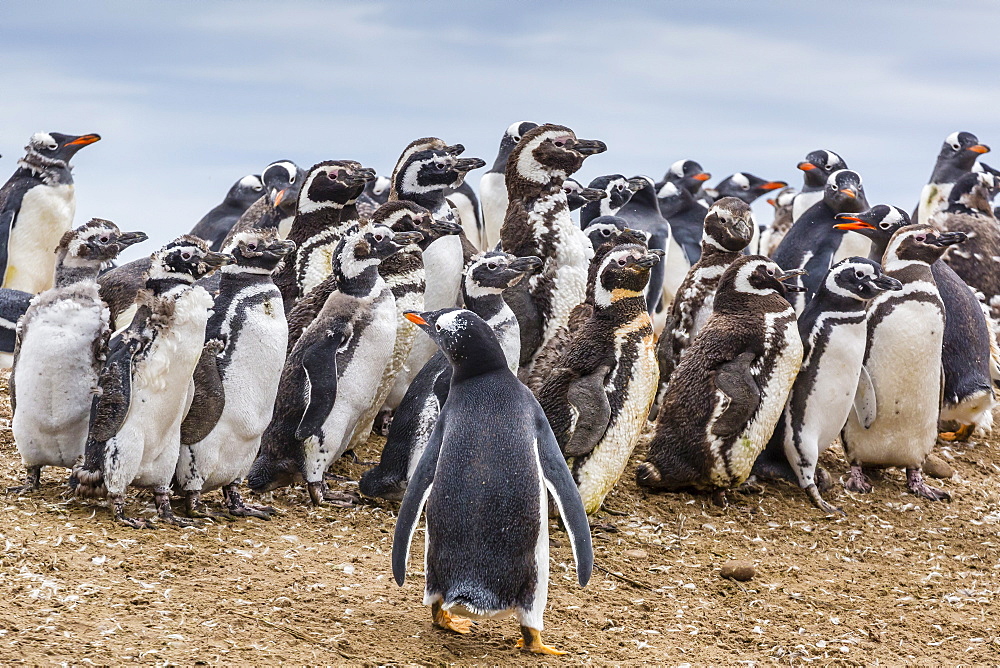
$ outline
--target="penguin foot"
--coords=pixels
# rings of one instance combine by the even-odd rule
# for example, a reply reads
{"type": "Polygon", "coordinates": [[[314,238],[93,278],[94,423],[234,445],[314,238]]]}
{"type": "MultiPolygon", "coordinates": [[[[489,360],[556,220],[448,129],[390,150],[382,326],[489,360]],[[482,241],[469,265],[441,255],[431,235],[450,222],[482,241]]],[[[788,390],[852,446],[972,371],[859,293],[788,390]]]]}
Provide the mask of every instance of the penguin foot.
{"type": "Polygon", "coordinates": [[[159,519],[163,522],[175,525],[181,527],[188,527],[197,526],[196,522],[192,520],[177,517],[173,512],[170,502],[170,495],[168,490],[162,489],[158,489],[154,491],[154,502],[156,506],[159,519]]]}
{"type": "Polygon", "coordinates": [[[847,515],[842,509],[829,503],[822,498],[820,490],[816,484],[812,484],[805,488],[805,491],[815,506],[820,509],[829,514],[838,514],[846,517],[847,515]]]}
{"type": "Polygon", "coordinates": [[[738,487],[737,487],[735,491],[742,494],[763,494],[764,488],[760,485],[755,476],[751,476],[751,477],[738,487]]]}
{"type": "Polygon", "coordinates": [[[857,493],[869,493],[873,491],[873,487],[863,472],[861,465],[857,464],[852,464],[850,473],[848,479],[843,483],[845,490],[857,493]]]}
{"type": "Polygon", "coordinates": [[[432,606],[432,615],[434,624],[444,629],[453,631],[460,634],[467,634],[471,632],[473,622],[471,619],[459,617],[450,613],[442,608],[440,603],[434,603],[432,606]]]}
{"type": "Polygon", "coordinates": [[[326,503],[340,507],[353,507],[360,499],[356,496],[349,493],[341,492],[328,489],[324,481],[312,482],[307,484],[311,500],[314,506],[324,505],[326,503]]]}
{"type": "Polygon", "coordinates": [[[328,480],[344,482],[348,482],[352,481],[352,478],[336,474],[326,471],[323,475],[323,479],[328,480]]]}
{"type": "Polygon", "coordinates": [[[830,490],[833,485],[833,481],[832,477],[827,470],[821,467],[817,466],[814,475],[815,483],[819,491],[824,493],[830,490]]]}
{"type": "Polygon", "coordinates": [[[238,491],[236,484],[223,486],[223,493],[228,509],[229,514],[236,517],[253,517],[269,521],[276,510],[270,506],[258,506],[245,503],[238,491]]]}
{"type": "Polygon", "coordinates": [[[720,507],[724,507],[728,506],[728,502],[725,489],[720,489],[712,492],[712,502],[714,506],[720,507]]]}
{"type": "Polygon", "coordinates": [[[184,515],[188,518],[207,519],[215,521],[233,521],[235,518],[229,514],[216,512],[208,508],[208,506],[201,501],[201,491],[187,491],[185,496],[184,511],[184,515]]]}
{"type": "Polygon", "coordinates": [[[542,643],[539,630],[521,625],[521,637],[517,642],[517,647],[528,650],[533,653],[561,656],[568,654],[568,652],[562,651],[542,643]]]}
{"type": "Polygon", "coordinates": [[[124,513],[124,497],[121,495],[111,495],[111,502],[115,521],[126,526],[137,529],[155,529],[160,528],[151,519],[126,517],[124,513]]]}
{"type": "Polygon", "coordinates": [[[919,468],[912,469],[908,468],[906,471],[907,477],[907,487],[914,495],[933,501],[950,501],[951,497],[949,493],[943,490],[931,487],[924,482],[922,472],[919,468]]]}
{"type": "Polygon", "coordinates": [[[31,492],[37,491],[40,487],[40,482],[41,466],[37,467],[28,467],[26,471],[25,481],[24,485],[9,487],[5,490],[8,495],[22,495],[31,492]]]}
{"type": "Polygon", "coordinates": [[[962,424],[958,429],[952,432],[945,432],[939,433],[939,438],[944,441],[951,442],[967,442],[970,438],[975,428],[975,425],[967,424],[962,424]]]}
{"type": "Polygon", "coordinates": [[[374,421],[372,431],[377,435],[388,437],[393,415],[393,411],[389,410],[384,410],[379,412],[374,421]]]}

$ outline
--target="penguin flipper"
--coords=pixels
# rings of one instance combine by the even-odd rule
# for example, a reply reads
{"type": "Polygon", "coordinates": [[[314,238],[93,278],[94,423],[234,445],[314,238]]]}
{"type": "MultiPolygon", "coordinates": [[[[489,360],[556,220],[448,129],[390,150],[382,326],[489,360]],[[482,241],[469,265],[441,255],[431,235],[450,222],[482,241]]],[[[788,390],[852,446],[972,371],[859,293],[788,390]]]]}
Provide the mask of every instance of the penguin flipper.
{"type": "Polygon", "coordinates": [[[610,366],[602,365],[592,373],[578,378],[571,382],[567,390],[567,400],[578,412],[578,418],[572,436],[562,452],[567,457],[579,457],[589,455],[605,435],[611,418],[611,409],[607,394],[604,389],[605,378],[610,370],[610,366]]]}
{"type": "Polygon", "coordinates": [[[556,504],[570,539],[577,568],[579,585],[585,586],[591,577],[594,560],[590,528],[582,499],[553,433],[543,412],[539,408],[535,423],[536,445],[540,467],[540,473],[548,490],[556,504]]]}
{"type": "MultiPolygon", "coordinates": [[[[88,451],[92,442],[102,444],[117,434],[125,420],[130,408],[131,394],[132,366],[134,357],[141,346],[140,340],[119,336],[111,341],[106,362],[98,378],[98,393],[92,402],[88,439],[88,451]]],[[[87,461],[91,461],[91,453],[87,454],[87,461]]]]}
{"type": "Polygon", "coordinates": [[[13,227],[17,211],[13,208],[8,208],[0,211],[0,284],[5,283],[6,271],[9,258],[8,253],[8,245],[13,227]]]}
{"type": "Polygon", "coordinates": [[[750,372],[750,366],[755,358],[752,352],[744,352],[735,359],[721,365],[716,372],[715,381],[717,388],[728,397],[729,402],[712,427],[712,434],[725,437],[741,432],[760,406],[761,392],[750,372]]]}
{"type": "Polygon", "coordinates": [[[303,355],[302,364],[306,379],[306,386],[308,390],[308,399],[306,408],[295,432],[296,439],[303,441],[310,437],[318,435],[336,400],[338,371],[336,361],[336,355],[345,338],[343,332],[327,330],[320,340],[310,346],[303,355]]]}
{"type": "Polygon", "coordinates": [[[391,561],[394,578],[398,585],[403,586],[410,545],[424,506],[433,488],[433,480],[443,439],[443,421],[439,419],[432,433],[422,456],[405,491],[397,517],[393,540],[391,561]]]}
{"type": "Polygon", "coordinates": [[[219,339],[211,339],[205,343],[201,356],[193,374],[194,394],[191,406],[181,425],[181,444],[190,445],[200,442],[212,431],[223,413],[225,402],[225,391],[217,363],[219,353],[224,349],[224,343],[219,339]]]}
{"type": "Polygon", "coordinates": [[[857,389],[853,403],[853,409],[858,420],[862,424],[865,429],[869,428],[875,420],[877,413],[876,397],[875,391],[871,377],[866,367],[862,366],[857,389]]]}

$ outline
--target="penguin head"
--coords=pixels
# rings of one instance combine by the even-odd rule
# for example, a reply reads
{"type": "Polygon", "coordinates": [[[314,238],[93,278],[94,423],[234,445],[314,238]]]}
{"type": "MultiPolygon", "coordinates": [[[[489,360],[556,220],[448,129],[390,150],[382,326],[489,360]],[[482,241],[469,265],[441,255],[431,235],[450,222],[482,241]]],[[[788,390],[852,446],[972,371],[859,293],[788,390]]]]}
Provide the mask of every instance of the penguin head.
{"type": "Polygon", "coordinates": [[[524,134],[512,152],[506,168],[506,180],[509,191],[512,187],[515,193],[522,189],[545,187],[554,183],[560,183],[581,168],[584,160],[589,156],[604,152],[608,149],[602,141],[578,139],[572,130],[564,126],[549,124],[545,124],[530,130],[524,134]]]}
{"type": "Polygon", "coordinates": [[[525,277],[537,271],[542,265],[542,260],[535,256],[518,257],[498,250],[492,250],[475,257],[466,270],[463,282],[464,295],[474,298],[500,294],[505,290],[517,284],[525,277]]]}
{"type": "Polygon", "coordinates": [[[840,261],[830,269],[824,281],[825,288],[832,293],[851,300],[862,301],[868,301],[885,291],[902,289],[902,284],[896,279],[884,274],[880,264],[869,259],[858,257],[852,257],[840,261]]]}
{"type": "Polygon", "coordinates": [[[189,235],[182,235],[153,254],[148,275],[149,280],[183,283],[190,283],[229,263],[232,259],[232,255],[210,251],[208,244],[202,239],[189,235]]]}
{"type": "Polygon", "coordinates": [[[661,189],[664,183],[671,183],[680,188],[682,188],[695,195],[711,177],[710,173],[704,171],[701,165],[693,160],[678,160],[671,165],[660,185],[661,189]]]}
{"type": "Polygon", "coordinates": [[[503,173],[510,155],[525,133],[539,126],[535,123],[526,121],[519,121],[510,125],[502,136],[497,157],[490,171],[497,173],[503,173]]]}
{"type": "Polygon", "coordinates": [[[98,267],[113,260],[126,248],[134,244],[144,241],[148,238],[144,232],[121,232],[117,225],[108,220],[93,218],[89,222],[65,233],[56,248],[56,255],[60,264],[71,266],[93,265],[98,267]]]}
{"type": "Polygon", "coordinates": [[[370,181],[366,184],[364,192],[374,201],[381,203],[385,203],[388,199],[391,182],[389,178],[385,176],[377,175],[374,180],[370,181]]]}
{"type": "Polygon", "coordinates": [[[258,200],[264,193],[264,184],[259,175],[247,175],[242,178],[233,185],[228,192],[225,199],[227,203],[246,208],[258,200]]]}
{"type": "Polygon", "coordinates": [[[962,172],[970,171],[978,157],[990,151],[989,146],[980,143],[976,135],[968,132],[953,132],[944,141],[938,156],[936,171],[944,167],[958,170],[962,172]]]}
{"type": "Polygon", "coordinates": [[[614,247],[602,259],[595,286],[595,302],[598,306],[607,307],[622,299],[628,298],[641,297],[648,282],[651,268],[659,262],[665,253],[658,249],[651,250],[638,244],[630,244],[614,247]]]}
{"type": "Polygon", "coordinates": [[[714,189],[719,197],[732,197],[740,199],[749,204],[756,200],[765,193],[785,187],[788,183],[781,181],[768,181],[750,173],[737,172],[721,181],[714,189]]]}
{"type": "Polygon", "coordinates": [[[375,178],[374,170],[363,167],[359,162],[348,160],[337,160],[317,163],[307,171],[298,194],[297,213],[303,214],[326,209],[342,209],[357,198],[364,189],[367,182],[375,178]]]}
{"type": "Polygon", "coordinates": [[[792,207],[794,198],[800,192],[792,187],[786,187],[777,193],[774,197],[767,199],[767,202],[775,208],[776,213],[781,210],[788,210],[792,207]]]}
{"type": "Polygon", "coordinates": [[[280,160],[269,164],[262,172],[261,179],[270,202],[281,209],[284,215],[293,215],[298,199],[298,195],[305,175],[302,169],[293,162],[288,160],[280,160]]]}
{"type": "Polygon", "coordinates": [[[861,212],[853,213],[840,213],[834,217],[839,221],[845,221],[833,225],[837,229],[857,232],[867,237],[880,245],[885,244],[898,229],[910,225],[910,217],[906,212],[897,207],[881,204],[861,212]]]}
{"type": "Polygon", "coordinates": [[[600,176],[592,180],[588,188],[600,190],[606,193],[606,201],[602,203],[601,210],[604,215],[611,215],[621,209],[632,198],[633,194],[644,186],[644,180],[635,178],[630,179],[618,174],[600,176]]]}
{"type": "Polygon", "coordinates": [[[283,240],[278,237],[276,228],[270,227],[247,230],[236,234],[230,246],[233,259],[233,263],[223,268],[224,272],[244,272],[270,274],[284,257],[295,248],[295,242],[290,240],[283,240]]]}
{"type": "Polygon", "coordinates": [[[377,267],[385,259],[395,254],[411,243],[418,243],[423,236],[418,232],[395,232],[390,228],[383,225],[370,224],[348,235],[343,242],[342,251],[339,255],[338,270],[348,278],[356,277],[370,267],[377,267]]]}
{"type": "Polygon", "coordinates": [[[82,148],[100,140],[100,135],[92,133],[79,136],[68,135],[54,132],[49,133],[39,132],[32,135],[25,149],[28,154],[40,157],[47,161],[66,164],[82,148]]]}
{"type": "Polygon", "coordinates": [[[809,153],[804,160],[798,163],[797,167],[804,172],[804,185],[815,190],[825,186],[830,175],[837,171],[848,169],[846,162],[837,154],[828,150],[816,150],[809,153]]]}
{"type": "Polygon", "coordinates": [[[858,173],[851,170],[839,170],[828,177],[824,192],[824,202],[835,214],[844,212],[853,213],[864,211],[868,208],[861,177],[858,173]]]}
{"type": "Polygon", "coordinates": [[[404,313],[404,317],[428,334],[441,349],[452,364],[454,369],[453,379],[475,375],[497,369],[506,369],[506,358],[493,330],[481,317],[469,310],[456,308],[448,308],[435,311],[425,312],[408,311],[404,313]]]}
{"type": "MultiPolygon", "coordinates": [[[[600,216],[590,221],[587,226],[583,231],[590,241],[595,251],[604,244],[614,242],[627,227],[627,220],[616,216],[600,216]]],[[[640,243],[637,241],[632,241],[629,243],[640,243]]],[[[644,235],[642,239],[648,239],[644,235]]]]}
{"type": "Polygon", "coordinates": [[[436,221],[428,210],[411,201],[403,200],[396,200],[382,205],[373,213],[372,220],[373,224],[391,228],[395,233],[406,232],[418,232],[422,237],[419,242],[419,246],[424,249],[432,242],[444,236],[459,234],[462,229],[460,224],[448,221],[436,221]]]}
{"type": "Polygon", "coordinates": [[[754,224],[751,208],[747,202],[734,197],[726,197],[717,201],[709,208],[704,221],[702,242],[723,251],[734,252],[741,251],[748,246],[753,236],[754,224]]]}
{"type": "Polygon", "coordinates": [[[454,147],[446,147],[442,149],[430,149],[414,152],[408,157],[395,177],[394,187],[397,194],[402,193],[420,194],[460,187],[467,173],[484,166],[485,162],[478,158],[459,158],[454,147]]]}
{"type": "Polygon", "coordinates": [[[967,234],[960,232],[941,232],[929,225],[916,224],[901,228],[896,231],[890,240],[884,255],[884,262],[887,267],[893,262],[916,263],[932,264],[942,257],[950,246],[964,242],[967,238],[967,234]]]}
{"type": "Polygon", "coordinates": [[[571,178],[566,178],[562,184],[562,189],[566,193],[568,209],[571,211],[576,210],[591,202],[595,202],[607,197],[607,193],[602,189],[582,186],[579,182],[571,178]]]}
{"type": "Polygon", "coordinates": [[[795,278],[804,274],[803,270],[784,271],[770,259],[759,255],[741,255],[721,276],[715,301],[716,310],[745,313],[748,309],[753,310],[749,302],[756,297],[768,298],[778,296],[785,298],[788,292],[804,292],[805,288],[796,284],[795,278]]]}
{"type": "Polygon", "coordinates": [[[956,181],[949,195],[949,200],[947,209],[948,213],[978,214],[993,217],[991,198],[1000,186],[1000,179],[991,172],[983,171],[973,171],[964,175],[956,181]]]}

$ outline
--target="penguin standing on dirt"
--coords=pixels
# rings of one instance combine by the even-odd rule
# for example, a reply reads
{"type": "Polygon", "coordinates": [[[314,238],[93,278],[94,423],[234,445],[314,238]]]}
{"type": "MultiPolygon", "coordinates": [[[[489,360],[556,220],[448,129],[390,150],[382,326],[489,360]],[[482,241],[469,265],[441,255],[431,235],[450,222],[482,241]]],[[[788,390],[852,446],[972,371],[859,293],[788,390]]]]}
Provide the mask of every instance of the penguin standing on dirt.
{"type": "Polygon", "coordinates": [[[752,238],[753,232],[752,212],[748,204],[736,198],[723,198],[712,205],[705,217],[701,256],[691,269],[678,291],[657,346],[657,361],[659,369],[659,384],[661,391],[665,389],[672,373],[685,351],[712,314],[716,289],[725,270],[740,257],[752,238]]]}
{"type": "MultiPolygon", "coordinates": [[[[115,520],[138,529],[154,526],[148,521],[124,516],[125,493],[130,485],[152,489],[159,518],[170,523],[187,524],[174,516],[170,504],[170,487],[180,450],[181,428],[191,398],[190,385],[205,344],[205,331],[213,303],[211,296],[194,281],[229,261],[230,256],[209,251],[205,241],[185,234],[153,255],[145,290],[138,295],[139,310],[128,329],[113,339],[99,381],[100,390],[93,403],[85,454],[74,467],[70,483],[79,497],[110,497],[115,520]]],[[[217,343],[210,344],[209,350],[218,350],[217,343]]]]}
{"type": "Polygon", "coordinates": [[[794,198],[792,205],[792,224],[796,221],[810,208],[824,199],[824,192],[830,175],[838,171],[848,169],[846,162],[837,154],[828,150],[816,150],[809,153],[797,166],[803,173],[803,187],[794,198]]]}
{"type": "Polygon", "coordinates": [[[844,484],[849,491],[864,493],[873,490],[862,470],[863,466],[898,466],[906,469],[907,487],[914,494],[930,500],[949,500],[948,492],[928,486],[923,480],[922,466],[937,441],[942,378],[941,355],[945,322],[945,312],[930,266],[941,257],[947,247],[965,240],[964,233],[937,231],[929,225],[912,225],[896,231],[885,252],[883,267],[886,274],[902,283],[902,290],[883,293],[874,299],[868,309],[868,344],[864,360],[871,382],[869,408],[864,414],[850,413],[842,437],[846,457],[851,466],[850,476],[844,484]]]}
{"type": "MultiPolygon", "coordinates": [[[[366,472],[360,481],[360,491],[367,496],[401,500],[405,487],[421,456],[447,397],[451,378],[451,366],[440,349],[420,370],[408,387],[392,420],[378,466],[366,472]]],[[[463,280],[463,299],[468,308],[491,326],[513,373],[518,371],[520,340],[516,317],[503,300],[503,292],[519,282],[541,266],[541,259],[532,257],[517,258],[501,251],[490,251],[476,258],[469,266],[463,280]]]]}
{"type": "Polygon", "coordinates": [[[453,367],[450,391],[425,452],[406,490],[395,528],[392,553],[393,576],[398,584],[403,585],[410,545],[422,512],[426,510],[425,583],[424,603],[431,606],[434,625],[460,633],[469,633],[472,623],[455,613],[490,618],[515,614],[522,630],[518,646],[534,653],[564,654],[540,641],[549,580],[548,493],[553,498],[569,534],[581,586],[588,583],[594,562],[588,522],[579,494],[543,412],[535,398],[515,377],[490,327],[479,317],[467,310],[449,309],[410,315],[410,319],[436,340],[453,367]]]}
{"type": "Polygon", "coordinates": [[[175,471],[175,485],[185,497],[185,510],[189,518],[205,514],[200,494],[222,488],[228,514],[268,518],[268,510],[245,505],[237,489],[258,452],[262,433],[270,420],[285,355],[287,327],[280,294],[273,282],[271,272],[292,248],[295,242],[278,240],[275,228],[265,231],[247,231],[236,236],[232,253],[234,261],[220,270],[219,289],[205,333],[206,342],[218,341],[222,348],[216,352],[206,351],[212,359],[202,358],[196,371],[194,400],[181,426],[181,448],[175,471]]]}
{"type": "Polygon", "coordinates": [[[195,225],[190,234],[206,240],[210,245],[211,250],[218,251],[229,232],[246,210],[263,195],[264,186],[259,175],[246,175],[233,185],[227,193],[223,201],[211,210],[195,225]]]}
{"type": "Polygon", "coordinates": [[[25,149],[27,154],[18,161],[18,168],[0,190],[0,271],[2,275],[2,287],[37,294],[52,287],[56,259],[54,251],[63,235],[71,229],[76,206],[74,180],[69,162],[80,149],[100,140],[97,134],[74,136],[57,133],[34,133],[25,149]]]}
{"type": "Polygon", "coordinates": [[[755,475],[760,468],[769,470],[767,477],[779,476],[789,478],[805,490],[815,506],[829,513],[844,513],[824,499],[817,481],[817,465],[820,455],[838,438],[852,408],[865,424],[872,419],[874,408],[870,375],[863,365],[867,339],[866,308],[872,299],[886,291],[903,289],[899,281],[883,274],[878,263],[856,256],[840,262],[830,270],[815,297],[805,308],[798,322],[804,353],[803,362],[788,399],[785,410],[773,435],[754,467],[755,475]]]}
{"type": "Polygon", "coordinates": [[[18,323],[14,363],[9,382],[12,413],[11,427],[17,449],[27,470],[25,485],[16,491],[30,491],[38,488],[42,466],[71,467],[85,449],[91,402],[106,352],[110,333],[108,308],[98,297],[96,278],[102,265],[112,260],[126,247],[147,239],[143,232],[122,233],[115,224],[107,220],[93,219],[88,223],[64,234],[55,252],[56,260],[54,287],[37,296],[18,323]]]}
{"type": "Polygon", "coordinates": [[[508,127],[501,139],[498,154],[490,170],[481,177],[479,190],[483,221],[483,235],[480,241],[480,248],[486,250],[494,248],[500,242],[500,230],[507,212],[508,199],[505,178],[507,162],[516,145],[528,130],[538,127],[535,123],[520,120],[508,127]]]}
{"type": "Polygon", "coordinates": [[[915,217],[915,224],[929,224],[932,217],[940,210],[946,207],[952,187],[965,174],[971,171],[977,159],[991,149],[987,145],[981,144],[974,134],[966,132],[954,132],[947,137],[942,145],[929,181],[922,189],[915,217]]]}
{"type": "Polygon", "coordinates": [[[761,256],[741,256],[724,272],[715,295],[713,314],[685,354],[672,375],[659,410],[647,460],[638,466],[637,483],[653,491],[693,490],[714,492],[716,504],[725,504],[725,490],[742,484],[751,472],[752,465],[768,441],[781,414],[802,360],[802,344],[797,330],[795,312],[785,297],[786,290],[801,290],[798,286],[784,284],[801,271],[783,271],[777,264],[761,256]]]}
{"type": "Polygon", "coordinates": [[[593,315],[577,329],[537,394],[560,448],[571,468],[587,513],[596,512],[621,475],[640,437],[656,390],[658,374],[655,365],[655,349],[651,319],[645,309],[644,290],[652,267],[662,258],[662,250],[629,245],[616,247],[604,257],[597,276],[593,315]]]}
{"type": "Polygon", "coordinates": [[[416,233],[395,233],[383,226],[371,226],[345,237],[334,265],[338,286],[292,348],[282,371],[273,416],[263,434],[260,451],[247,476],[248,487],[259,492],[305,481],[314,506],[330,500],[349,506],[354,501],[342,494],[327,490],[323,475],[329,465],[346,451],[360,416],[370,405],[392,354],[396,328],[394,298],[378,271],[380,262],[416,239],[416,233]]]}

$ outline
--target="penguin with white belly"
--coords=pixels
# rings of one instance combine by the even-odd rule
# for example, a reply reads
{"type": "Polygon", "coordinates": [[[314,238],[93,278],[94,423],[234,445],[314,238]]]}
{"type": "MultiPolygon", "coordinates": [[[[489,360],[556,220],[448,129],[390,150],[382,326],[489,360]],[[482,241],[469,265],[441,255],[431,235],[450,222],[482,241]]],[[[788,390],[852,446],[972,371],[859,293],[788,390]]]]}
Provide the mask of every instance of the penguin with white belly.
{"type": "Polygon", "coordinates": [[[785,297],[786,291],[802,289],[785,283],[802,272],[782,270],[777,264],[761,256],[741,256],[724,272],[716,292],[713,313],[674,371],[663,398],[657,418],[647,460],[638,466],[637,484],[652,491],[691,490],[713,492],[716,504],[724,504],[726,490],[744,483],[751,471],[752,465],[768,441],[780,416],[802,360],[802,344],[797,330],[795,312],[785,297]]]}
{"type": "Polygon", "coordinates": [[[139,308],[129,328],[112,340],[106,362],[99,378],[100,393],[94,398],[85,453],[74,467],[70,483],[79,497],[110,497],[115,520],[138,529],[153,527],[149,521],[124,516],[125,492],[130,485],[152,489],[160,520],[183,525],[189,522],[175,517],[170,506],[170,487],[180,450],[181,426],[191,399],[192,378],[205,344],[205,331],[213,301],[210,295],[194,281],[228,262],[231,256],[209,251],[205,241],[185,234],[153,255],[146,286],[137,299],[139,308]]]}
{"type": "Polygon", "coordinates": [[[990,151],[989,147],[981,143],[974,134],[967,132],[954,132],[945,139],[942,145],[929,181],[922,189],[919,202],[914,217],[914,223],[931,224],[931,218],[947,205],[950,193],[956,182],[965,174],[971,171],[980,156],[990,151]]]}
{"type": "Polygon", "coordinates": [[[898,466],[906,469],[907,487],[914,494],[930,500],[949,500],[948,492],[928,486],[923,480],[922,465],[936,443],[943,376],[941,362],[945,312],[930,266],[939,259],[948,247],[965,240],[964,233],[942,233],[927,225],[912,225],[896,230],[885,252],[883,267],[886,274],[902,283],[902,290],[883,293],[874,299],[867,310],[868,343],[864,363],[871,380],[870,413],[864,416],[852,411],[842,433],[845,455],[851,465],[851,473],[844,485],[850,491],[864,493],[873,490],[862,470],[863,466],[898,466]]]}
{"type": "Polygon", "coordinates": [[[221,488],[229,515],[269,518],[268,510],[245,505],[237,489],[258,452],[262,433],[270,420],[285,355],[287,327],[280,294],[271,277],[272,271],[294,246],[294,242],[279,240],[275,229],[265,230],[250,230],[236,235],[232,253],[234,261],[220,270],[219,289],[205,333],[206,342],[219,341],[222,349],[204,356],[195,375],[195,393],[193,402],[181,426],[181,448],[175,471],[175,486],[185,497],[185,512],[190,517],[206,516],[201,494],[221,488]]]}
{"type": "Polygon", "coordinates": [[[812,206],[822,201],[829,176],[835,172],[849,168],[841,156],[829,150],[816,150],[809,153],[804,160],[798,163],[797,168],[803,171],[803,187],[794,197],[791,206],[791,222],[793,223],[812,206]]]}
{"type": "Polygon", "coordinates": [[[91,402],[105,356],[110,333],[108,308],[98,297],[96,278],[103,264],[112,261],[124,248],[147,239],[143,232],[122,233],[115,224],[106,220],[95,219],[63,235],[57,248],[54,287],[34,298],[17,325],[17,339],[9,385],[12,413],[11,427],[16,446],[27,471],[25,484],[15,491],[31,491],[38,488],[41,469],[45,466],[72,467],[86,445],[91,402]]]}
{"type": "Polygon", "coordinates": [[[538,125],[527,121],[518,121],[508,127],[501,139],[499,150],[493,166],[481,177],[479,191],[483,221],[483,232],[479,247],[485,250],[494,248],[500,242],[500,230],[506,214],[508,201],[505,173],[508,159],[523,135],[538,125]]]}
{"type": "Polygon", "coordinates": [[[540,405],[507,366],[507,360],[489,325],[468,310],[447,309],[410,315],[411,320],[434,338],[452,365],[451,389],[429,442],[403,497],[394,534],[391,565],[396,583],[403,585],[410,545],[422,512],[426,511],[425,584],[424,605],[430,605],[435,626],[461,633],[469,633],[472,622],[456,614],[493,618],[515,614],[521,629],[518,645],[533,653],[564,654],[540,641],[549,580],[548,495],[552,496],[568,532],[581,585],[588,583],[594,563],[588,521],[577,490],[540,405]]]}

